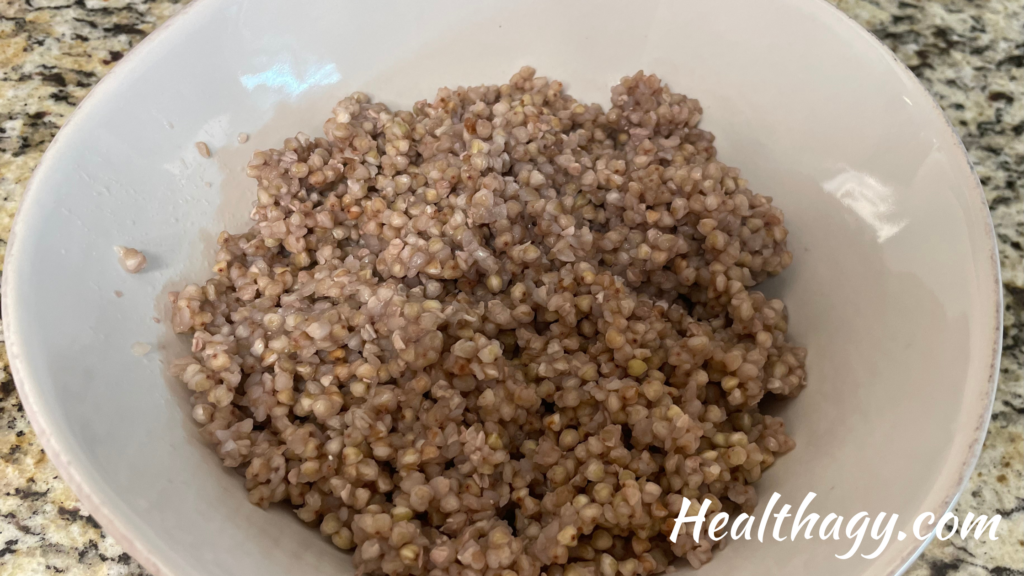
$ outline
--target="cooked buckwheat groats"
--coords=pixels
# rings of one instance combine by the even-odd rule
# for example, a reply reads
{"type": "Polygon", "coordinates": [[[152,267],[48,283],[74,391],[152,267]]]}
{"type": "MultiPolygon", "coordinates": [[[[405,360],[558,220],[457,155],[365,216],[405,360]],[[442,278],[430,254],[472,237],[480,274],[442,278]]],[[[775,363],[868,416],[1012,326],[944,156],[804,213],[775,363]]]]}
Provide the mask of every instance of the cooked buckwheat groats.
{"type": "Polygon", "coordinates": [[[753,485],[778,456],[794,447],[781,421],[758,411],[765,395],[794,396],[805,384],[805,350],[788,343],[785,305],[752,289],[790,264],[782,212],[716,157],[712,134],[700,129],[700,103],[670,91],[655,77],[638,73],[612,88],[611,109],[576,101],[556,82],[523,68],[505,85],[440,90],[435,100],[396,112],[358,92],[338,102],[319,139],[299,134],[277,149],[255,152],[247,170],[258,188],[251,229],[239,235],[221,233],[213,278],[171,295],[173,329],[192,334],[192,354],[171,367],[192,393],[193,417],[226,466],[243,469],[250,501],[261,506],[283,501],[342,549],[355,549],[354,563],[361,573],[444,576],[628,576],[656,574],[680,556],[697,568],[711,559],[714,543],[705,534],[668,541],[683,498],[710,499],[712,512],[751,512],[757,501],[753,485]]]}

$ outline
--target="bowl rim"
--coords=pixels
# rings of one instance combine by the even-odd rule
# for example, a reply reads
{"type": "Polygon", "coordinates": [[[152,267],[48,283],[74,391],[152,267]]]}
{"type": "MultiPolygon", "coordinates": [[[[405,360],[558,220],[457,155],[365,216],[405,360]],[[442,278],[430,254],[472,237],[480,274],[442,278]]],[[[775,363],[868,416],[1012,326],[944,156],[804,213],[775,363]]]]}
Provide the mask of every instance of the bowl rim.
{"type": "MultiPolygon", "coordinates": [[[[143,538],[137,538],[122,515],[104,505],[104,498],[93,490],[89,480],[73,468],[60,443],[50,432],[49,421],[40,408],[46,401],[39,394],[21,352],[19,333],[20,321],[12,279],[19,268],[31,264],[22,260],[17,239],[26,207],[38,194],[35,189],[39,174],[53,169],[64,136],[75,131],[78,125],[74,118],[87,114],[94,103],[117,89],[117,83],[131,74],[133,68],[162,41],[189,23],[201,9],[219,2],[230,2],[235,0],[194,0],[155,29],[127,53],[92,89],[66,119],[64,125],[53,138],[26,184],[9,236],[5,261],[6,272],[0,279],[0,315],[3,319],[3,333],[10,370],[24,410],[41,445],[63,479],[82,503],[85,511],[92,515],[121,548],[155,576],[176,576],[161,552],[143,538]]],[[[952,140],[973,177],[963,193],[971,208],[981,214],[989,252],[986,264],[992,268],[992,274],[986,278],[995,294],[995,322],[988,379],[982,404],[988,408],[976,423],[971,444],[959,466],[959,476],[948,488],[940,506],[943,512],[951,512],[962,494],[979,459],[990,422],[997,387],[1002,350],[1004,302],[998,244],[986,196],[974,166],[961,139],[935,99],[908,67],[873,34],[828,0],[800,0],[810,5],[812,10],[821,10],[851,27],[876,50],[896,63],[894,71],[905,81],[920,88],[932,107],[931,111],[946,124],[941,136],[952,140]]],[[[902,557],[893,564],[886,576],[898,576],[905,573],[935,537],[934,532],[914,546],[911,539],[902,557]]]]}

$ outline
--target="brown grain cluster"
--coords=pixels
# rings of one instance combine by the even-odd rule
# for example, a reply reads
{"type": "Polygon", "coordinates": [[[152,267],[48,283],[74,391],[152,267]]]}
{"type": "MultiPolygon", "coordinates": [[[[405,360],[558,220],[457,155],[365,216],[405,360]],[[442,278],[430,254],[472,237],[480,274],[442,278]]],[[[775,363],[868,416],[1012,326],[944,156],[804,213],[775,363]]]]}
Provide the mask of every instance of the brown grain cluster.
{"type": "Polygon", "coordinates": [[[488,576],[630,576],[656,574],[681,556],[697,567],[711,559],[713,543],[704,535],[667,540],[683,498],[712,500],[712,513],[751,511],[757,500],[752,483],[793,444],[781,421],[758,411],[765,394],[791,396],[803,387],[805,350],[788,344],[785,305],[751,289],[791,262],[782,212],[716,157],[712,134],[700,129],[700,103],[669,91],[655,76],[629,76],[612,89],[611,109],[579,102],[562,92],[562,85],[524,68],[505,85],[440,90],[434,102],[419,101],[410,111],[393,111],[358,92],[338,103],[320,139],[299,134],[277,149],[255,152],[247,172],[258,183],[252,229],[240,235],[221,234],[213,278],[171,295],[173,329],[192,334],[192,356],[175,362],[172,370],[192,391],[193,417],[226,465],[244,470],[250,501],[262,506],[284,501],[342,549],[355,549],[354,564],[364,573],[488,576]]]}

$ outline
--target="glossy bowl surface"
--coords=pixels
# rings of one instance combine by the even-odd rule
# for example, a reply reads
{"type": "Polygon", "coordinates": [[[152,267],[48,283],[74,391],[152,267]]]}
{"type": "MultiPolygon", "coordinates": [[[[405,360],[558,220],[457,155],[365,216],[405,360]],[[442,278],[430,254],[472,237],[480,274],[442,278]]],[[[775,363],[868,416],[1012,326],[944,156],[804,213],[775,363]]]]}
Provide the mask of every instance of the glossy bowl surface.
{"type": "MultiPolygon", "coordinates": [[[[811,511],[849,516],[858,511],[899,513],[897,528],[909,534],[918,512],[946,512],[962,488],[981,448],[993,396],[1001,333],[998,269],[992,228],[982,191],[957,138],[927,93],[889,51],[835,8],[816,0],[583,1],[494,3],[448,0],[423,3],[316,0],[287,2],[197,1],[132,51],[90,95],[53,142],[31,181],[16,222],[3,277],[3,315],[8,353],[24,404],[50,457],[93,515],[130,553],[158,576],[318,574],[352,573],[350,561],[284,510],[263,511],[248,504],[242,485],[199,440],[182,389],[165,379],[165,360],[185,353],[184,344],[151,318],[165,315],[165,292],[208,277],[218,231],[244,229],[255,189],[242,170],[253,150],[274,146],[299,130],[316,135],[337,99],[359,89],[391,105],[407,107],[445,85],[503,82],[524,63],[565,82],[570,94],[607,105],[610,85],[639,69],[657,73],[675,90],[700,98],[724,162],[741,168],[755,190],[772,196],[786,214],[794,265],[762,288],[789,304],[792,338],[809,347],[809,386],[799,398],[778,407],[799,446],[770,469],[757,488],[762,495],[778,491],[794,506],[811,490],[819,494],[811,511]],[[113,245],[135,246],[150,255],[143,274],[128,276],[116,263],[113,245]],[[205,140],[215,152],[212,160],[199,157],[193,143],[205,140]],[[130,352],[135,341],[158,347],[141,359],[130,352]],[[236,143],[239,132],[252,134],[247,144],[236,143]]],[[[703,576],[737,573],[846,576],[895,574],[911,561],[923,544],[912,537],[891,543],[876,560],[836,560],[850,542],[735,542],[702,571],[703,576]]]]}

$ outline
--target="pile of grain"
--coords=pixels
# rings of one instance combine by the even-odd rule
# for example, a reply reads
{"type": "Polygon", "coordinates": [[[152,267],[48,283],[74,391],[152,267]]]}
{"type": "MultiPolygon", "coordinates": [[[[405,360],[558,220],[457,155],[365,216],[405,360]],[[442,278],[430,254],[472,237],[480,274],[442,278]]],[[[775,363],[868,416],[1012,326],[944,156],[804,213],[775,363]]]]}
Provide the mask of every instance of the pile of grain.
{"type": "Polygon", "coordinates": [[[667,540],[683,497],[712,500],[712,512],[751,511],[757,500],[753,487],[765,468],[794,445],[781,421],[758,411],[765,394],[792,396],[805,385],[804,350],[787,342],[785,305],[751,289],[790,263],[782,212],[716,157],[712,134],[697,128],[702,112],[698,101],[671,92],[654,76],[629,76],[612,89],[612,108],[581,103],[562,92],[562,85],[524,68],[505,85],[440,90],[435,101],[396,112],[358,92],[338,103],[321,139],[299,134],[277,149],[255,152],[247,172],[258,184],[252,229],[240,235],[221,234],[214,278],[171,295],[173,329],[193,335],[192,356],[174,363],[173,372],[193,391],[194,417],[227,466],[243,468],[251,502],[263,506],[284,501],[343,549],[355,548],[355,566],[365,573],[489,576],[633,576],[662,572],[676,556],[698,566],[710,560],[714,543],[706,537],[667,540]]]}

